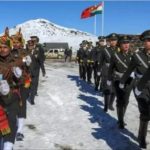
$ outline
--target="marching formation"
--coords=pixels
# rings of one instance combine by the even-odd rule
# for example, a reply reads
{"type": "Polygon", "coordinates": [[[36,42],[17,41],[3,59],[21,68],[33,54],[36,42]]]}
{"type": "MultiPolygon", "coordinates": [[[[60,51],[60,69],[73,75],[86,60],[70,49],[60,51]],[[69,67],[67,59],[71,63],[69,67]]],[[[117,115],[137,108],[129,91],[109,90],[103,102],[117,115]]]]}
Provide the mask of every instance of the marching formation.
{"type": "Polygon", "coordinates": [[[139,123],[138,140],[140,148],[146,148],[146,138],[148,126],[148,123],[150,119],[150,80],[149,82],[150,76],[149,77],[150,69],[150,30],[147,30],[140,35],[140,42],[142,42],[142,47],[138,47],[136,50],[131,44],[132,39],[130,36],[124,35],[119,36],[117,33],[113,33],[105,37],[100,35],[98,38],[98,42],[96,42],[96,47],[92,46],[92,42],[84,41],[80,44],[80,48],[77,52],[77,56],[76,58],[79,64],[79,73],[80,79],[86,81],[91,84],[92,73],[93,74],[95,89],[96,91],[100,91],[101,94],[104,98],[104,112],[107,112],[109,110],[113,111],[115,110],[113,106],[114,100],[116,100],[116,108],[118,121],[117,124],[119,129],[124,129],[127,124],[124,122],[124,118],[130,98],[130,94],[133,89],[133,91],[137,102],[140,115],[139,118],[139,123]]]}
{"type": "MultiPolygon", "coordinates": [[[[130,44],[132,40],[131,36],[124,35],[120,36],[114,32],[106,37],[99,35],[95,48],[92,42],[84,40],[80,45],[80,49],[78,50],[76,59],[79,64],[79,73],[80,79],[87,81],[90,85],[92,82],[92,74],[94,79],[95,90],[100,92],[104,99],[104,113],[109,110],[114,111],[115,109],[113,104],[116,99],[116,108],[118,121],[117,124],[119,129],[124,129],[127,124],[124,121],[124,117],[129,103],[131,90],[133,90],[137,102],[140,115],[139,118],[139,127],[138,136],[139,146],[142,148],[146,148],[146,139],[148,124],[150,117],[150,83],[149,79],[150,67],[150,30],[147,30],[140,35],[140,39],[144,45],[135,50],[134,51],[130,44]]],[[[0,133],[0,150],[12,150],[15,141],[22,141],[24,137],[23,132],[23,127],[27,109],[26,104],[27,99],[33,106],[35,103],[35,96],[37,96],[38,85],[40,70],[41,69],[43,77],[46,74],[44,64],[45,59],[44,50],[41,44],[39,44],[39,38],[36,36],[31,36],[29,41],[27,41],[26,48],[24,48],[25,42],[20,28],[16,35],[9,35],[9,29],[6,27],[4,35],[0,37],[0,133]]],[[[71,60],[71,51],[70,53],[70,62],[71,60]]]]}
{"type": "Polygon", "coordinates": [[[14,145],[15,141],[22,141],[24,137],[23,133],[23,129],[24,121],[26,118],[26,110],[27,112],[26,103],[27,98],[32,105],[36,104],[34,100],[37,93],[39,77],[40,68],[41,68],[43,76],[46,74],[44,66],[44,62],[45,58],[44,55],[44,51],[42,47],[43,46],[38,43],[40,39],[36,36],[31,36],[31,40],[27,41],[26,49],[24,46],[25,42],[20,29],[15,35],[9,35],[9,29],[6,27],[4,35],[0,37],[0,132],[1,130],[0,137],[0,150],[12,150],[14,145]]]}

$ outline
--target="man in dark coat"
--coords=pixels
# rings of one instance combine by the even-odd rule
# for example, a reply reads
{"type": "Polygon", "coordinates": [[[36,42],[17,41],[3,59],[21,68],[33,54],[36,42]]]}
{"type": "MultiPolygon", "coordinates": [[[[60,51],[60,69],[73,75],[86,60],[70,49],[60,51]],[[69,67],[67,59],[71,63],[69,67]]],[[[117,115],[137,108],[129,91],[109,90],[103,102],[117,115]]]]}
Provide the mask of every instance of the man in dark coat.
{"type": "Polygon", "coordinates": [[[38,85],[39,79],[40,69],[42,70],[42,74],[44,77],[46,73],[45,71],[44,62],[45,58],[44,55],[44,51],[41,45],[39,44],[38,43],[39,40],[38,37],[34,36],[32,36],[28,46],[30,53],[31,51],[31,56],[32,62],[30,66],[32,81],[30,91],[30,96],[29,100],[33,106],[35,104],[34,100],[36,95],[37,95],[38,85]]]}

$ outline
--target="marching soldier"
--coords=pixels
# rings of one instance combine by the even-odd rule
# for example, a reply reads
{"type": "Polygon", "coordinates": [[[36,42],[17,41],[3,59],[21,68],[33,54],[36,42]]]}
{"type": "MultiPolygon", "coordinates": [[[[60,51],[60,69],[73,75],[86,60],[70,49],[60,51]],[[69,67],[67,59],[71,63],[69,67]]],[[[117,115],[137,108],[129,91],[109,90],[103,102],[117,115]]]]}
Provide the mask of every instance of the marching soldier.
{"type": "Polygon", "coordinates": [[[80,73],[80,78],[84,80],[85,82],[86,80],[87,66],[87,50],[88,44],[87,46],[88,42],[85,40],[83,41],[82,42],[82,48],[79,49],[78,54],[79,68],[79,70],[81,74],[80,73]]]}
{"type": "MultiPolygon", "coordinates": [[[[11,52],[11,53],[16,61],[18,61],[20,59],[24,59],[25,63],[23,61],[22,64],[21,63],[19,67],[22,69],[22,82],[19,87],[20,92],[21,96],[22,104],[19,108],[18,119],[18,126],[16,138],[17,141],[22,141],[24,137],[23,132],[24,119],[26,119],[26,112],[27,110],[26,105],[26,101],[29,96],[29,89],[31,82],[30,69],[29,67],[31,63],[31,59],[26,50],[22,48],[24,47],[24,45],[23,41],[24,41],[22,36],[20,36],[21,34],[22,33],[14,35],[11,37],[12,41],[13,48],[11,52]]],[[[20,29],[19,30],[20,32],[20,29]]]]}
{"type": "Polygon", "coordinates": [[[45,76],[46,72],[45,73],[44,61],[45,57],[44,59],[44,51],[41,45],[39,43],[38,45],[39,38],[36,36],[32,36],[28,46],[28,50],[31,52],[31,56],[32,62],[30,66],[31,73],[32,83],[31,81],[30,93],[29,100],[33,106],[35,104],[34,100],[36,95],[37,95],[37,92],[39,79],[40,67],[42,71],[42,75],[45,76]]]}
{"type": "Polygon", "coordinates": [[[10,39],[4,36],[3,35],[0,39],[1,46],[0,57],[0,74],[2,75],[2,79],[0,82],[0,95],[1,103],[5,109],[7,113],[8,120],[10,128],[10,134],[5,135],[4,138],[4,146],[3,150],[11,150],[13,149],[13,145],[15,141],[16,134],[17,128],[16,123],[17,125],[17,117],[19,109],[19,105],[21,101],[20,95],[19,88],[18,89],[21,79],[22,75],[22,71],[19,66],[19,63],[21,63],[21,61],[17,62],[16,61],[12,56],[10,52],[11,52],[11,43],[10,39]]]}
{"type": "MultiPolygon", "coordinates": [[[[143,75],[147,70],[150,64],[150,30],[147,30],[141,34],[140,38],[144,43],[144,49],[136,52],[133,56],[130,64],[127,70],[123,76],[121,80],[120,87],[122,87],[123,88],[125,83],[129,77],[134,70],[136,83],[141,79],[143,75]]],[[[139,144],[141,148],[146,148],[146,136],[147,132],[148,122],[150,120],[150,116],[149,93],[150,86],[149,81],[144,87],[142,91],[142,95],[141,93],[140,96],[136,96],[140,94],[137,94],[137,90],[135,90],[135,96],[137,100],[140,114],[140,120],[138,136],[139,144]]],[[[143,85],[142,83],[142,85],[141,88],[143,85]]],[[[140,86],[139,84],[138,86],[140,86]]]]}
{"type": "Polygon", "coordinates": [[[119,42],[118,43],[120,50],[119,52],[115,52],[113,56],[111,57],[110,66],[108,72],[108,79],[107,83],[108,87],[110,84],[113,88],[114,87],[117,99],[116,98],[118,122],[118,127],[121,129],[123,129],[125,124],[124,121],[124,117],[128,103],[129,103],[129,98],[133,85],[132,79],[129,75],[129,77],[126,82],[126,88],[123,90],[122,91],[119,87],[120,80],[124,73],[127,69],[129,65],[131,58],[131,54],[129,53],[130,43],[130,37],[126,36],[123,36],[119,38],[119,42]]]}
{"type": "Polygon", "coordinates": [[[76,61],[78,62],[79,66],[79,74],[81,80],[83,77],[83,73],[82,62],[81,55],[83,50],[82,47],[83,49],[83,44],[81,42],[79,50],[77,52],[76,61]]]}
{"type": "Polygon", "coordinates": [[[110,65],[110,61],[113,54],[118,51],[117,43],[118,41],[118,35],[115,33],[113,33],[107,36],[107,37],[109,41],[110,45],[110,47],[104,47],[101,51],[100,55],[99,60],[98,72],[101,72],[102,76],[102,86],[104,97],[104,110],[106,113],[109,107],[110,110],[114,110],[113,106],[113,102],[115,98],[115,93],[114,89],[110,91],[109,89],[108,91],[108,87],[106,83],[108,76],[108,69],[110,65]]]}
{"type": "MultiPolygon", "coordinates": [[[[99,41],[97,43],[96,41],[96,46],[95,50],[96,48],[95,56],[94,71],[95,86],[95,90],[98,91],[98,88],[100,83],[100,79],[101,75],[100,77],[100,72],[98,72],[98,67],[100,63],[99,61],[101,61],[99,57],[100,57],[101,53],[101,48],[102,50],[105,46],[105,37],[104,36],[100,36],[98,37],[99,41]]],[[[101,88],[100,86],[100,90],[101,92],[101,88]]]]}
{"type": "Polygon", "coordinates": [[[87,80],[89,84],[93,83],[91,81],[93,68],[94,62],[95,57],[94,59],[95,55],[94,57],[94,51],[93,47],[92,42],[88,42],[88,47],[86,52],[87,58],[87,65],[86,63],[87,69],[87,80]]]}

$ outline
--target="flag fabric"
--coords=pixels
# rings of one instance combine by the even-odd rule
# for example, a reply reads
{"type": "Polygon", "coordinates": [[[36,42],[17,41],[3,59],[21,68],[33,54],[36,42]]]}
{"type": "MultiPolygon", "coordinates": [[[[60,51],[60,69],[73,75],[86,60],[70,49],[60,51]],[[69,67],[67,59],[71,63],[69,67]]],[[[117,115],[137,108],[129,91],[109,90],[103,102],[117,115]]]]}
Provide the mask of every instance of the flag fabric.
{"type": "Polygon", "coordinates": [[[100,4],[86,8],[82,13],[81,15],[81,19],[82,19],[86,18],[91,17],[98,14],[102,14],[103,6],[101,2],[100,4]]]}

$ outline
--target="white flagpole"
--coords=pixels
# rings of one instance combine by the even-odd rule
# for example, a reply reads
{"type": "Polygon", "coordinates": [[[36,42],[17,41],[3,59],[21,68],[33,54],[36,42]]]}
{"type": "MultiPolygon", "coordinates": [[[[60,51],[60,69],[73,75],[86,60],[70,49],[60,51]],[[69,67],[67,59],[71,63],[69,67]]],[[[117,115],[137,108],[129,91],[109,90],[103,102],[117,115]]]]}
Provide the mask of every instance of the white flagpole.
{"type": "Polygon", "coordinates": [[[102,29],[101,34],[103,37],[104,33],[104,0],[102,3],[103,7],[102,14],[102,29]]]}
{"type": "Polygon", "coordinates": [[[96,21],[96,14],[94,17],[94,33],[96,36],[96,26],[97,28],[96,21]]]}

